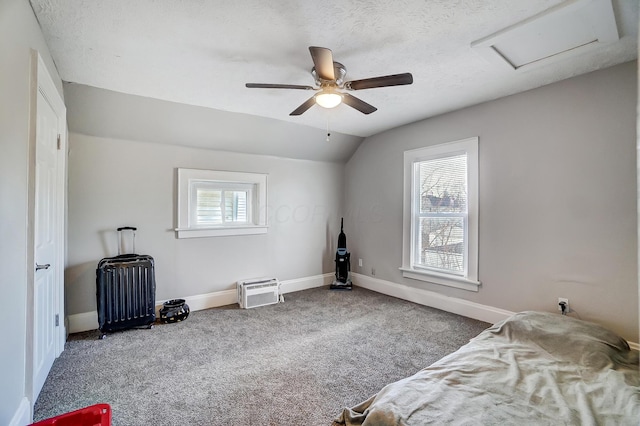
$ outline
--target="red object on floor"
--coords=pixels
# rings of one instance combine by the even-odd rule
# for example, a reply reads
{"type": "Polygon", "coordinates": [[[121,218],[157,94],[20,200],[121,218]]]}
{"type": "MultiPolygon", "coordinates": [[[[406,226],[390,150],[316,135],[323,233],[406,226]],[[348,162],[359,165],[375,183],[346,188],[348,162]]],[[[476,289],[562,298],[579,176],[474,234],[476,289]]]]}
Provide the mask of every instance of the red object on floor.
{"type": "Polygon", "coordinates": [[[111,426],[111,409],[109,404],[97,404],[91,406],[34,423],[30,426],[111,426]]]}

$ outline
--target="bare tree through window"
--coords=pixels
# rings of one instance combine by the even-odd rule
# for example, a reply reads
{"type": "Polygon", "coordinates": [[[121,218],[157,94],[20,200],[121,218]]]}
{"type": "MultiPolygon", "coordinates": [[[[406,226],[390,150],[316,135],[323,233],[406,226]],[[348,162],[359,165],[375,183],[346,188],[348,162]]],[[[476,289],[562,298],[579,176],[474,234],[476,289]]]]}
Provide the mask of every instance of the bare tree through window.
{"type": "Polygon", "coordinates": [[[461,274],[465,272],[465,242],[467,218],[467,155],[463,154],[417,162],[417,190],[419,194],[420,206],[416,225],[419,248],[415,262],[420,266],[461,274]]]}

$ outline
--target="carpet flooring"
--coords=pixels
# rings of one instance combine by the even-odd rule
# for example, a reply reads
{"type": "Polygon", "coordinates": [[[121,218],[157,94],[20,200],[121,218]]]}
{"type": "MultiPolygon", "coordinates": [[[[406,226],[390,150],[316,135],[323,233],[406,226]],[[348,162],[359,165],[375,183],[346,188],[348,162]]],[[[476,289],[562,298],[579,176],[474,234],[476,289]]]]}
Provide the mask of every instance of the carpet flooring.
{"type": "Polygon", "coordinates": [[[111,404],[114,425],[329,425],[344,407],[352,406],[368,398],[389,383],[411,375],[465,344],[489,324],[355,287],[352,292],[330,291],[326,286],[285,295],[285,303],[244,310],[234,305],[194,312],[182,323],[158,324],[152,329],[136,329],[110,334],[103,340],[98,339],[98,330],[70,335],[64,351],[55,362],[34,408],[34,422],[97,403],[111,404]]]}

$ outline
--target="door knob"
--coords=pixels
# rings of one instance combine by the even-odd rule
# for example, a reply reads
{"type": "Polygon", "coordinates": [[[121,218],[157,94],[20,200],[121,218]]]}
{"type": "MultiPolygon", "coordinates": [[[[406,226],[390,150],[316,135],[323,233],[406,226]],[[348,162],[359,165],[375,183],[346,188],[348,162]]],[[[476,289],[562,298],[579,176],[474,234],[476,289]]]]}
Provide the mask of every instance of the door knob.
{"type": "Polygon", "coordinates": [[[48,264],[37,264],[36,262],[36,271],[43,269],[47,269],[52,265],[48,264]]]}

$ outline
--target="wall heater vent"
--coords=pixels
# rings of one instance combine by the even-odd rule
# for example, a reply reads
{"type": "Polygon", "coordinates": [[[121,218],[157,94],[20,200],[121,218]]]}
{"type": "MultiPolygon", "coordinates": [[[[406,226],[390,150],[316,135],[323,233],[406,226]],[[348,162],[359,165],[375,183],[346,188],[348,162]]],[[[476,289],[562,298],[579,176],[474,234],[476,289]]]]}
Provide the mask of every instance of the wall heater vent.
{"type": "Polygon", "coordinates": [[[257,278],[259,279],[242,280],[237,282],[237,297],[240,308],[245,309],[277,303],[279,299],[279,281],[275,278],[257,278]]]}

